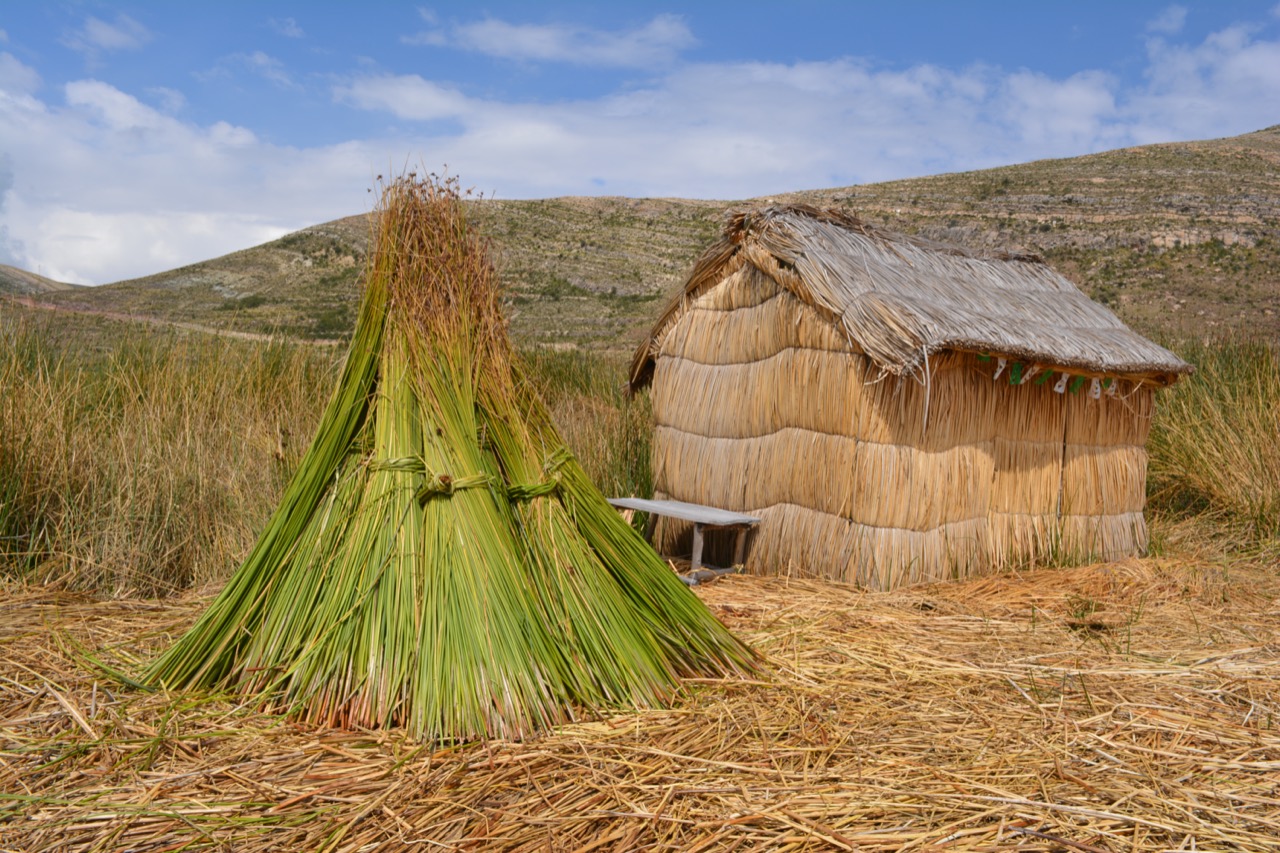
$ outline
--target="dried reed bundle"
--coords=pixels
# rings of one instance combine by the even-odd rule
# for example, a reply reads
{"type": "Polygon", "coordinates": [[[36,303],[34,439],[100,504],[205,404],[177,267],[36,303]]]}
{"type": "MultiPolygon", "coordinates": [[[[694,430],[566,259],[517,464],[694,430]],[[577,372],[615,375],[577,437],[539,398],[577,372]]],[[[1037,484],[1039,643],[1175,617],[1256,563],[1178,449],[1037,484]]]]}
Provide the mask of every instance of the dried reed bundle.
{"type": "Polygon", "coordinates": [[[343,726],[405,726],[415,736],[438,740],[520,735],[574,718],[577,708],[653,706],[674,688],[678,677],[749,671],[754,659],[606,503],[564,445],[511,350],[484,246],[467,225],[456,182],[408,177],[394,181],[383,191],[360,317],[346,364],[316,437],[255,549],[195,626],[146,670],[145,680],[168,687],[228,689],[261,696],[269,706],[293,710],[310,721],[343,726]]]}

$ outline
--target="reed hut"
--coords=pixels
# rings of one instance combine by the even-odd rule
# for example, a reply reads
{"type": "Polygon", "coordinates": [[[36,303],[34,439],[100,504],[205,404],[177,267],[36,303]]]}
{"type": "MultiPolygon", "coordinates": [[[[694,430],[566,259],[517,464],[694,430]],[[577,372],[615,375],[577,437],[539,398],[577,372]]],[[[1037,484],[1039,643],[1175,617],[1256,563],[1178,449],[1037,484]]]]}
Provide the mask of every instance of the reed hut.
{"type": "MultiPolygon", "coordinates": [[[[656,426],[653,451],[655,496],[737,510],[761,518],[747,553],[747,571],[829,578],[877,589],[977,574],[1032,561],[1110,560],[1144,551],[1147,542],[1144,509],[1148,434],[1154,394],[1193,368],[1135,332],[1034,255],[964,250],[882,230],[846,213],[789,204],[733,214],[635,354],[629,379],[632,391],[651,385],[656,426]]],[[[654,533],[660,551],[688,550],[689,524],[664,518],[654,533]]],[[[712,559],[726,560],[729,543],[708,542],[712,559]]]]}

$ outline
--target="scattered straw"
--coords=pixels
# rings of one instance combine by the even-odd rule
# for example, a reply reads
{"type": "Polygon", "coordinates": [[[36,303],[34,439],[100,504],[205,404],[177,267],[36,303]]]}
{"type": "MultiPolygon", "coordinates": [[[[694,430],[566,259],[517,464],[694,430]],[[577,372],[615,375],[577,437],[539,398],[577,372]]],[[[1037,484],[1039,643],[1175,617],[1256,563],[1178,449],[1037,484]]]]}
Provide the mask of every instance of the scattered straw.
{"type": "Polygon", "coordinates": [[[45,588],[8,587],[0,608],[0,850],[454,850],[701,850],[746,849],[1144,851],[1179,849],[1272,850],[1280,827],[1280,583],[1268,567],[1215,568],[1206,562],[1134,561],[873,594],[813,581],[730,576],[698,591],[728,626],[770,657],[764,680],[689,681],[672,707],[565,726],[537,739],[431,750],[392,730],[347,732],[297,725],[226,700],[141,693],[122,686],[87,664],[84,652],[126,671],[187,627],[205,602],[195,598],[177,603],[99,602],[45,588]]]}

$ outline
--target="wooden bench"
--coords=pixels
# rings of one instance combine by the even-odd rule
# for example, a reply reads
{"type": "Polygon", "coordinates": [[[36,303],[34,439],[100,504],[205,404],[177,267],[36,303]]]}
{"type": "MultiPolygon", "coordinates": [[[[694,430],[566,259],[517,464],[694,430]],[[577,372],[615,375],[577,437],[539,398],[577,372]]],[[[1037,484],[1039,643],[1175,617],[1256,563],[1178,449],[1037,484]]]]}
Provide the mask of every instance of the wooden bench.
{"type": "Polygon", "coordinates": [[[725,529],[736,528],[734,565],[742,565],[745,553],[745,537],[749,528],[759,523],[760,518],[708,506],[671,500],[657,500],[634,498],[609,499],[610,504],[617,508],[641,511],[649,514],[645,535],[646,539],[652,543],[657,517],[662,516],[693,522],[693,540],[690,573],[680,577],[692,586],[699,582],[700,574],[709,571],[712,577],[731,572],[732,568],[702,568],[702,556],[705,528],[725,529]]]}

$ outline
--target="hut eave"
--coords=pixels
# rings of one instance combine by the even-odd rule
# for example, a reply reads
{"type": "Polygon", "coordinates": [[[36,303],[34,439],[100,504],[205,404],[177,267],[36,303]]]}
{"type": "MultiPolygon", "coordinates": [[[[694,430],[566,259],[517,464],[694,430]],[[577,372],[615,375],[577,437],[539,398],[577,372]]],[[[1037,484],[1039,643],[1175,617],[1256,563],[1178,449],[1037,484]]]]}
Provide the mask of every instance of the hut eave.
{"type": "Polygon", "coordinates": [[[632,393],[648,385],[663,336],[698,297],[744,263],[752,263],[802,300],[840,324],[852,343],[885,372],[898,376],[924,372],[927,360],[948,350],[989,354],[1083,375],[1117,376],[1165,387],[1194,369],[1166,349],[1133,332],[1107,308],[1093,301],[1034,255],[999,252],[973,252],[879,229],[846,212],[791,205],[736,212],[729,217],[722,237],[700,256],[686,284],[669,302],[632,360],[629,385],[632,393]]]}

